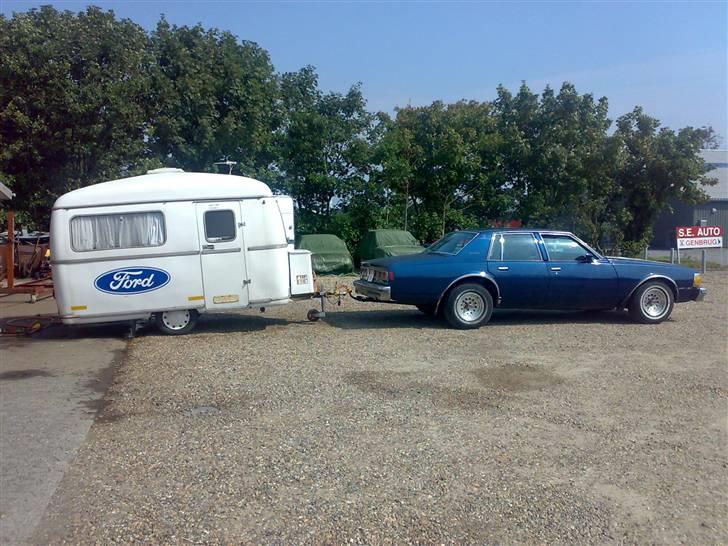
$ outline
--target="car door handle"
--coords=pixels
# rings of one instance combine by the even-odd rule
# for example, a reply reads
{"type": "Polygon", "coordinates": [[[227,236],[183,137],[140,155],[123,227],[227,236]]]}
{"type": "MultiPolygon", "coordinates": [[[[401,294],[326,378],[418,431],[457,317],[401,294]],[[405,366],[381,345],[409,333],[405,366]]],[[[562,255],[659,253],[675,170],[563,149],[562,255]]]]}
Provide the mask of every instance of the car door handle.
{"type": "Polygon", "coordinates": [[[499,266],[498,269],[500,271],[508,271],[509,269],[509,267],[507,266],[499,266]]]}
{"type": "Polygon", "coordinates": [[[560,267],[551,267],[551,271],[561,271],[562,268],[560,267]]]}
{"type": "Polygon", "coordinates": [[[212,250],[216,247],[214,245],[210,244],[204,244],[203,246],[202,244],[202,249],[205,250],[212,250]]]}

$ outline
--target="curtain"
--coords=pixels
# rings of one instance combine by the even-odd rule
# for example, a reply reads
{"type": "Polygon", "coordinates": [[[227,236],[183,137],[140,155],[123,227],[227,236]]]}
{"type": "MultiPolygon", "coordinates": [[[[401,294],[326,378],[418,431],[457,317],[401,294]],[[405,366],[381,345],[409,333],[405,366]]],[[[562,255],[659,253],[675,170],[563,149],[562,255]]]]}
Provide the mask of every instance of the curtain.
{"type": "Polygon", "coordinates": [[[160,246],[165,242],[165,233],[164,218],[162,212],[143,212],[135,213],[83,216],[74,217],[71,222],[71,240],[72,248],[76,251],[81,251],[115,249],[160,246]]]}

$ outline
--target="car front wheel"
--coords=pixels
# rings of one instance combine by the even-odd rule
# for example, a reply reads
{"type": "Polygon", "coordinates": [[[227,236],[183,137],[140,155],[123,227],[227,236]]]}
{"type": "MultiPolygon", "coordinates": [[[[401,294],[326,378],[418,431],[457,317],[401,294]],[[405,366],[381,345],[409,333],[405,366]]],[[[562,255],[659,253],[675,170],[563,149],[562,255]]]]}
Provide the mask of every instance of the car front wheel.
{"type": "Polygon", "coordinates": [[[493,302],[491,294],[483,286],[476,284],[462,284],[454,288],[448,295],[444,310],[444,314],[447,321],[452,327],[460,329],[475,329],[488,322],[493,312],[493,302]]]}
{"type": "Polygon", "coordinates": [[[666,320],[670,316],[674,306],[674,297],[671,289],[663,283],[658,281],[651,281],[644,284],[637,289],[630,300],[629,309],[630,317],[637,322],[645,324],[656,324],[666,320]]]}
{"type": "Polygon", "coordinates": [[[198,319],[199,313],[193,309],[187,310],[177,310],[160,312],[155,315],[155,324],[162,333],[169,335],[182,335],[191,331],[194,327],[198,319]]]}

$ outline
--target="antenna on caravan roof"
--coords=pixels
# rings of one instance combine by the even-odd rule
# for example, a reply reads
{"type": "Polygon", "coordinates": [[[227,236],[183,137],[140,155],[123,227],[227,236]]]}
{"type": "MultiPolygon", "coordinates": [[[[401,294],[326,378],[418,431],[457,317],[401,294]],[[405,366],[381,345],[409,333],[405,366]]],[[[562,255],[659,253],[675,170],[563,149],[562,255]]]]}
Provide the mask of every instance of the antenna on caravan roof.
{"type": "Polygon", "coordinates": [[[224,160],[213,163],[216,165],[227,165],[229,169],[228,174],[232,174],[232,172],[233,166],[237,164],[237,162],[226,159],[224,160]]]}

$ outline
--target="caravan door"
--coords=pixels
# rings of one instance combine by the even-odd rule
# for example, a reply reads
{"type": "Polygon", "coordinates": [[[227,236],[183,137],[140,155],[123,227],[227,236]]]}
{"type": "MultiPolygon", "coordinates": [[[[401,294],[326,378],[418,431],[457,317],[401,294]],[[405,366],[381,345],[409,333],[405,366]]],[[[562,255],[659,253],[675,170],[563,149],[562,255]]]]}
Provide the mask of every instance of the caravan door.
{"type": "Polygon", "coordinates": [[[214,311],[220,309],[243,307],[248,306],[248,287],[245,260],[240,202],[235,201],[196,204],[197,221],[201,248],[201,268],[203,281],[204,297],[206,309],[214,311]]]}

